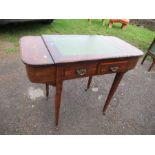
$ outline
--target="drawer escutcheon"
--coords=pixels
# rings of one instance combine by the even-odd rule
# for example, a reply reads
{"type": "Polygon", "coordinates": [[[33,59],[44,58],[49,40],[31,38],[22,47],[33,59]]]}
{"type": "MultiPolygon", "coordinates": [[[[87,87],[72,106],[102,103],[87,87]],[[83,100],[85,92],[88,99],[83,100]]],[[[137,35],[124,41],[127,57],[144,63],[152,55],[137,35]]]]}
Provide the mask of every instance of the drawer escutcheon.
{"type": "Polygon", "coordinates": [[[77,69],[76,72],[78,76],[84,76],[86,74],[87,70],[85,68],[83,69],[77,69]]]}
{"type": "Polygon", "coordinates": [[[110,67],[110,70],[113,72],[117,72],[119,69],[119,67],[117,66],[113,66],[115,67],[110,67]]]}

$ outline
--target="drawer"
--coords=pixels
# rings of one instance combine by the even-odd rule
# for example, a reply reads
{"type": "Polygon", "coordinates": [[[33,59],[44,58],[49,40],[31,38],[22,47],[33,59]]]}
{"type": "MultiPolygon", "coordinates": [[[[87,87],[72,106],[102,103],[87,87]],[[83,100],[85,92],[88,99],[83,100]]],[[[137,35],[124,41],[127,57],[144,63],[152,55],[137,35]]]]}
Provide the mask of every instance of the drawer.
{"type": "Polygon", "coordinates": [[[50,84],[55,82],[55,80],[56,70],[54,66],[34,66],[26,65],[26,69],[29,80],[34,83],[48,83],[50,84]]]}
{"type": "Polygon", "coordinates": [[[123,72],[128,70],[129,62],[127,61],[121,61],[117,62],[111,62],[107,63],[109,62],[105,63],[101,63],[99,66],[98,74],[99,72],[99,74],[114,73],[119,72],[123,72]]]}
{"type": "Polygon", "coordinates": [[[64,68],[64,79],[68,79],[77,78],[90,76],[92,75],[96,75],[97,71],[96,73],[97,69],[97,65],[96,63],[94,64],[77,64],[77,65],[75,64],[68,66],[64,68]]]}

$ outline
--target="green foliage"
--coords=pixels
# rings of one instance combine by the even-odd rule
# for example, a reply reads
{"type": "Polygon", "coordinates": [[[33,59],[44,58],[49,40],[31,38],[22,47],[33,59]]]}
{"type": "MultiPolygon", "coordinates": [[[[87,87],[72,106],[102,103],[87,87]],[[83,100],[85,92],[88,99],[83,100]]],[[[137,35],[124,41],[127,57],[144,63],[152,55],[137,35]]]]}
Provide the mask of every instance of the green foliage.
{"type": "Polygon", "coordinates": [[[82,19],[76,20],[69,20],[65,19],[67,20],[55,20],[52,24],[46,25],[39,23],[27,23],[12,25],[1,26],[0,29],[0,40],[7,41],[8,41],[14,44],[15,48],[16,49],[6,49],[7,53],[12,53],[19,49],[19,41],[20,37],[27,35],[31,35],[52,34],[91,34],[108,35],[115,36],[120,38],[130,43],[139,48],[145,52],[148,48],[150,44],[155,36],[155,32],[149,30],[144,28],[138,27],[134,25],[129,25],[125,31],[121,31],[121,25],[119,24],[113,24],[113,28],[109,30],[108,24],[108,20],[104,20],[104,25],[102,25],[102,20],[97,19],[93,20],[92,20],[91,24],[86,20],[82,19]]]}
{"type": "Polygon", "coordinates": [[[18,51],[19,50],[15,47],[16,48],[6,48],[5,51],[7,54],[14,53],[18,51]]]}

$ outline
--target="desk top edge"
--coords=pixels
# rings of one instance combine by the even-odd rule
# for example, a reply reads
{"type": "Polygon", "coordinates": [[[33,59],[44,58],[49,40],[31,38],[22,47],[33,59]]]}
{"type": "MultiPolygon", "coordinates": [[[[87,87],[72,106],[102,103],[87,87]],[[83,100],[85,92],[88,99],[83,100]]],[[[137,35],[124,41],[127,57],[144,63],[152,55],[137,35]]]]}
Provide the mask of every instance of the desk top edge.
{"type": "Polygon", "coordinates": [[[24,64],[37,66],[40,65],[52,65],[54,64],[53,60],[50,55],[41,37],[42,36],[23,36],[25,37],[21,37],[19,41],[20,45],[20,54],[21,60],[22,60],[24,64]],[[30,55],[29,53],[33,52],[33,55],[37,56],[35,57],[31,57],[31,53],[30,55]],[[36,44],[39,44],[39,46],[36,46],[36,44]],[[32,41],[31,39],[33,39],[33,43],[32,41]],[[43,51],[45,52],[42,52],[43,51]]]}
{"type": "MultiPolygon", "coordinates": [[[[28,65],[35,65],[33,66],[37,65],[35,66],[40,65],[52,65],[64,63],[78,62],[83,61],[103,60],[112,59],[117,58],[115,59],[122,58],[138,57],[139,57],[143,55],[143,52],[142,51],[138,49],[140,51],[139,53],[132,56],[131,55],[127,56],[119,57],[114,56],[116,57],[112,57],[108,58],[110,57],[105,58],[107,57],[103,58],[98,57],[91,59],[91,58],[86,60],[78,58],[75,60],[67,60],[65,61],[60,59],[58,60],[53,59],[55,60],[53,62],[52,57],[49,52],[46,46],[44,45],[46,47],[44,47],[46,50],[46,54],[49,54],[50,58],[49,58],[50,60],[48,62],[44,63],[39,63],[41,62],[36,63],[36,62],[34,63],[30,61],[27,61],[27,59],[24,59],[22,53],[21,41],[22,42],[24,41],[22,40],[27,40],[29,38],[39,38],[37,37],[41,38],[41,36],[25,36],[20,39],[21,57],[23,62],[28,65]]],[[[104,35],[71,35],[73,34],[69,35],[59,35],[55,34],[57,35],[41,35],[44,36],[102,36],[104,35]]],[[[116,38],[130,45],[131,47],[132,45],[125,41],[119,38],[112,36],[104,36],[105,37],[109,37],[116,38]]],[[[43,41],[43,40],[41,41],[45,44],[43,41]]],[[[135,48],[137,47],[132,46],[135,48]]]]}

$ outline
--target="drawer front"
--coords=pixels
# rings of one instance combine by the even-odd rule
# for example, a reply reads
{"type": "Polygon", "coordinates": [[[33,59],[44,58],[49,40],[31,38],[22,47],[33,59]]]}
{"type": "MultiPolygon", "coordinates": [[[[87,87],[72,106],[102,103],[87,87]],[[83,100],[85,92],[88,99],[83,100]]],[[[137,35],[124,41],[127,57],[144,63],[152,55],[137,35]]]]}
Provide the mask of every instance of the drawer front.
{"type": "Polygon", "coordinates": [[[56,71],[55,67],[51,66],[41,66],[43,67],[32,66],[26,65],[27,74],[30,81],[34,83],[48,83],[50,84],[55,82],[55,79],[56,71]]]}
{"type": "Polygon", "coordinates": [[[96,75],[97,71],[96,73],[97,69],[97,65],[95,64],[78,64],[76,65],[71,65],[67,67],[64,68],[64,79],[70,79],[75,78],[86,77],[92,75],[96,75]]]}
{"type": "Polygon", "coordinates": [[[120,72],[124,72],[128,70],[129,62],[127,61],[122,61],[118,62],[111,62],[107,63],[109,62],[105,63],[101,63],[99,66],[99,68],[98,73],[100,74],[113,73],[120,72]]]}

